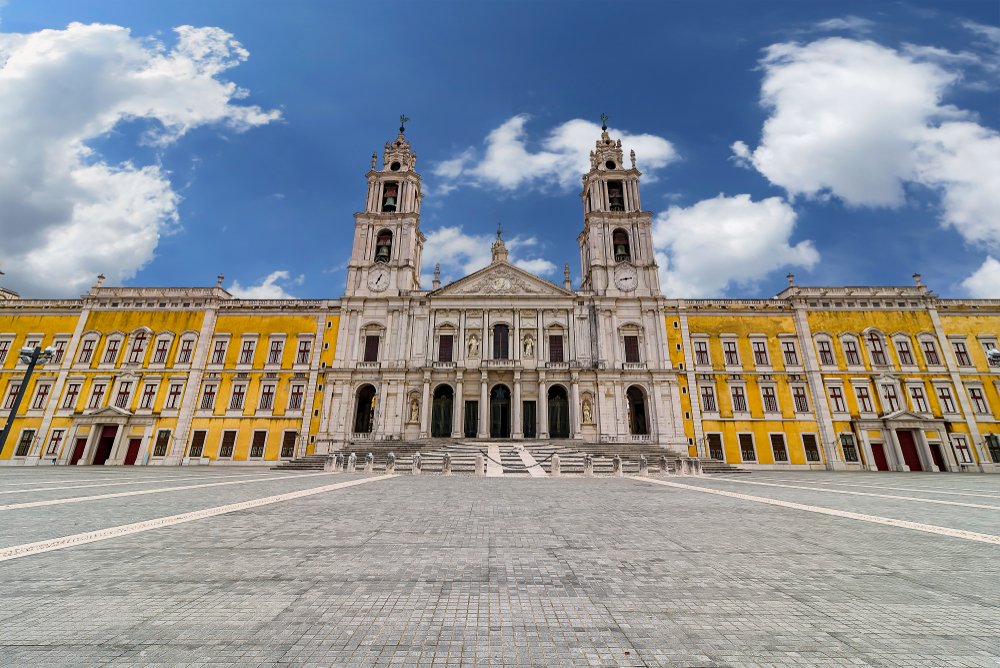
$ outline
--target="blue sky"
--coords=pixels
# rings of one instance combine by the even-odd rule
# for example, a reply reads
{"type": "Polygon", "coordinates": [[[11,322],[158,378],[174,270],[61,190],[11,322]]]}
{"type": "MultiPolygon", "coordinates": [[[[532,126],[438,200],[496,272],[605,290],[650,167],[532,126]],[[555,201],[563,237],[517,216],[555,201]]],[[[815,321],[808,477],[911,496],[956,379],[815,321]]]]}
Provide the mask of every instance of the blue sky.
{"type": "Polygon", "coordinates": [[[431,240],[428,255],[452,279],[482,264],[499,220],[521,265],[558,281],[565,261],[579,280],[580,164],[598,136],[601,112],[609,113],[611,130],[637,148],[644,208],[653,212],[664,293],[671,297],[763,297],[780,291],[790,270],[801,285],[909,284],[914,270],[941,296],[1000,296],[1000,11],[996,2],[381,2],[71,2],[11,0],[0,7],[0,152],[0,266],[4,285],[28,296],[77,296],[103,271],[111,285],[211,285],[222,272],[226,287],[245,296],[337,297],[342,294],[354,212],[361,208],[370,154],[392,138],[403,112],[426,190],[421,226],[431,240]]]}

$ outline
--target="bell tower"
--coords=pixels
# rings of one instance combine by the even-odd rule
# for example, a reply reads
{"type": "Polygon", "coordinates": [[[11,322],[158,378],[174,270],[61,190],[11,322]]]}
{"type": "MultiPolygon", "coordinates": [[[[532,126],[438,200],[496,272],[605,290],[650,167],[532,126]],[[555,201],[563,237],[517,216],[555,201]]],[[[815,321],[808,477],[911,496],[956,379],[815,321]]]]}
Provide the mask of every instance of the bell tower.
{"type": "Polygon", "coordinates": [[[367,193],[364,211],[355,214],[355,230],[351,256],[348,267],[345,295],[370,296],[393,296],[419,289],[421,252],[425,238],[419,228],[419,214],[422,197],[420,176],[415,170],[416,156],[405,137],[405,124],[409,119],[401,115],[399,131],[395,141],[385,143],[381,168],[377,166],[377,153],[372,153],[370,170],[367,174],[367,193]]]}
{"type": "Polygon", "coordinates": [[[659,281],[652,240],[651,213],[641,209],[639,186],[641,172],[637,169],[635,151],[630,152],[630,168],[625,166],[621,141],[610,139],[607,127],[608,117],[602,113],[602,133],[590,155],[591,169],[582,178],[583,183],[584,229],[578,237],[581,252],[582,288],[601,295],[618,296],[648,296],[660,294],[659,281]]]}

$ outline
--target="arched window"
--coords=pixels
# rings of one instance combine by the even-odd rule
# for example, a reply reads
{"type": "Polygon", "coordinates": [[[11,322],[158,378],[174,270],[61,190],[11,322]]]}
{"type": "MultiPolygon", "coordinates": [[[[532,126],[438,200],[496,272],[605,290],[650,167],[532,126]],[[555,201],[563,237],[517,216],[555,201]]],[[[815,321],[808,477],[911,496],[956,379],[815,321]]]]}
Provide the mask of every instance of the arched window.
{"type": "Polygon", "coordinates": [[[389,181],[384,184],[382,203],[382,208],[380,209],[384,212],[396,212],[398,199],[399,187],[397,182],[389,181]]]}
{"type": "Polygon", "coordinates": [[[493,359],[502,360],[509,359],[509,327],[505,324],[498,324],[493,327],[493,359]]]}
{"type": "Polygon", "coordinates": [[[620,228],[614,231],[612,235],[615,262],[631,261],[631,256],[628,232],[620,228]]]}
{"type": "Polygon", "coordinates": [[[613,212],[623,212],[625,209],[623,181],[613,180],[607,182],[608,195],[609,201],[609,210],[613,212]]]}
{"type": "Polygon", "coordinates": [[[384,229],[378,233],[375,250],[375,262],[379,262],[386,263],[390,261],[392,248],[392,240],[393,236],[391,231],[384,229]]]}

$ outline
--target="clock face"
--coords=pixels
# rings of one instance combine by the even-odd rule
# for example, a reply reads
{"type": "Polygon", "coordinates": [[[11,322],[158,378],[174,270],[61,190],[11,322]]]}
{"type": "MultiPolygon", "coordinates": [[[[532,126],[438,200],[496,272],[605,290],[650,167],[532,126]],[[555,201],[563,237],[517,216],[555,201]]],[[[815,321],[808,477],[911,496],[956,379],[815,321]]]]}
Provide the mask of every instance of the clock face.
{"type": "Polygon", "coordinates": [[[615,284],[620,290],[628,292],[635,290],[638,282],[638,277],[635,268],[627,265],[618,268],[615,272],[615,284]]]}
{"type": "Polygon", "coordinates": [[[377,292],[381,292],[385,290],[389,287],[389,271],[383,268],[377,268],[372,270],[369,274],[367,283],[369,288],[373,291],[377,292]]]}

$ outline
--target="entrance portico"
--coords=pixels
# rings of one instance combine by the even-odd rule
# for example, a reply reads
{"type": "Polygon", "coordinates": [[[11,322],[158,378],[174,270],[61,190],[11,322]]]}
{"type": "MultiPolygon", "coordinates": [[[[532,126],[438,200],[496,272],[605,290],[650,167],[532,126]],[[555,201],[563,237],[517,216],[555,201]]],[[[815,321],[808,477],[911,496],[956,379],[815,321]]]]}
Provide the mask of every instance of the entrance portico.
{"type": "Polygon", "coordinates": [[[151,417],[137,416],[130,412],[110,405],[77,418],[74,432],[60,455],[60,463],[82,465],[130,465],[145,463],[144,453],[148,453],[152,438],[153,419],[151,417]]]}
{"type": "Polygon", "coordinates": [[[879,419],[860,420],[856,422],[867,469],[872,471],[881,470],[904,471],[956,471],[961,470],[951,448],[944,421],[926,417],[906,411],[899,411],[879,419]]]}

